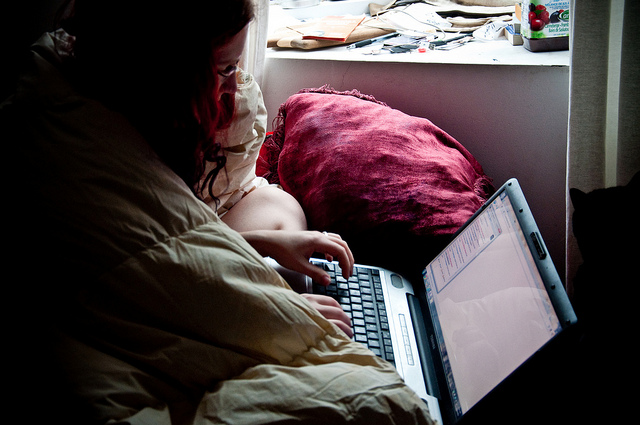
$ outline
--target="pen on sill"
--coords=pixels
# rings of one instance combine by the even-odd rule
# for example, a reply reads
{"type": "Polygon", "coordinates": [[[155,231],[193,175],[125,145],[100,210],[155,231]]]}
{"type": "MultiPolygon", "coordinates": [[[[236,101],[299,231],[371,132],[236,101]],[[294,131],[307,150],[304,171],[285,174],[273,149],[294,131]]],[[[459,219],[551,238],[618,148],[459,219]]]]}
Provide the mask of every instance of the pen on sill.
{"type": "Polygon", "coordinates": [[[471,37],[471,34],[461,34],[461,35],[447,39],[441,40],[436,40],[432,42],[429,43],[429,48],[432,50],[436,48],[436,47],[440,47],[445,45],[450,42],[462,39],[466,37],[471,37]]]}
{"type": "Polygon", "coordinates": [[[357,42],[353,43],[346,47],[349,49],[362,47],[373,43],[391,38],[396,36],[399,34],[396,32],[389,34],[375,38],[370,39],[357,42]]]}

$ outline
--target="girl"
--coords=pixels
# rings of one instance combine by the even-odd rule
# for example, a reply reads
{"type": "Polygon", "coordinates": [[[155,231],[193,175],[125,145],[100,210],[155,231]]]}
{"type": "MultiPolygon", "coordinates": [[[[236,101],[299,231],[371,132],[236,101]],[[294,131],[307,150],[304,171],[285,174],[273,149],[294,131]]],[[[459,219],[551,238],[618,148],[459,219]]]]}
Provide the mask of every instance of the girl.
{"type": "MultiPolygon", "coordinates": [[[[61,21],[67,37],[70,60],[66,64],[68,73],[82,93],[100,101],[128,118],[166,164],[192,188],[195,194],[215,208],[219,206],[216,189],[235,182],[237,169],[226,167],[224,136],[233,137],[234,132],[242,134],[252,130],[253,122],[242,119],[243,109],[237,117],[235,101],[238,88],[238,66],[247,38],[247,28],[254,15],[251,0],[196,1],[199,12],[193,14],[193,5],[181,6],[167,11],[168,4],[146,1],[77,0],[68,6],[61,21]]],[[[227,204],[222,220],[241,234],[261,255],[275,259],[282,266],[308,275],[316,281],[327,283],[329,278],[326,272],[310,264],[308,260],[316,251],[338,260],[347,277],[353,267],[353,256],[347,244],[337,235],[306,230],[306,221],[301,208],[294,198],[282,190],[268,186],[255,189],[238,201],[231,210],[227,204]]],[[[332,298],[303,294],[321,313],[351,336],[350,320],[332,298]]],[[[255,85],[249,96],[252,104],[262,103],[255,85]]],[[[262,140],[256,140],[257,149],[262,140]]]]}

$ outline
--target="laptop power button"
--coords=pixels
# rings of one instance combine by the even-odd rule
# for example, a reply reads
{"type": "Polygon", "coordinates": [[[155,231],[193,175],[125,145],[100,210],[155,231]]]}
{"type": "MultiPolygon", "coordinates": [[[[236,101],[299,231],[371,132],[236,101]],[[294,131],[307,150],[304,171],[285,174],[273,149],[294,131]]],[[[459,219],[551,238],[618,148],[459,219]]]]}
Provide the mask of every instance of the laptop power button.
{"type": "Polygon", "coordinates": [[[392,274],[391,277],[391,282],[393,286],[400,289],[403,288],[403,283],[402,279],[399,275],[395,274],[392,274]]]}

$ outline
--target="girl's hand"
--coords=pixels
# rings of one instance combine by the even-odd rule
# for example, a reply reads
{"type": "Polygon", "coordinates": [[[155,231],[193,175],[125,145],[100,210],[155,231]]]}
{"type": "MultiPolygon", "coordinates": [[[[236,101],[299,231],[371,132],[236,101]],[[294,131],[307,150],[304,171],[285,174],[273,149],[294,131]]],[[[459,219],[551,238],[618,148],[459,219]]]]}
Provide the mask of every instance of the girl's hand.
{"type": "Polygon", "coordinates": [[[309,262],[312,255],[317,252],[325,255],[326,259],[330,261],[337,260],[343,272],[343,276],[348,279],[352,272],[354,265],[353,255],[346,242],[338,234],[312,231],[260,230],[256,231],[243,232],[242,236],[263,256],[271,257],[284,267],[305,274],[310,277],[317,283],[325,285],[329,284],[330,278],[327,272],[309,262]]]}
{"type": "Polygon", "coordinates": [[[343,310],[337,301],[330,297],[322,295],[312,294],[300,294],[305,298],[328,320],[336,325],[351,338],[353,336],[353,332],[351,328],[351,321],[348,315],[343,310]]]}

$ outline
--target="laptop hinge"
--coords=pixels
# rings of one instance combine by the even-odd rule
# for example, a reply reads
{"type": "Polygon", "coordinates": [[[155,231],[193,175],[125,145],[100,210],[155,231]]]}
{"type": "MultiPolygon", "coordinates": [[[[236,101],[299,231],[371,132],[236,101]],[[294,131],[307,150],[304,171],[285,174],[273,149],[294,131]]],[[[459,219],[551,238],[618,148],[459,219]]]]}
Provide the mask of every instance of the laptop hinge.
{"type": "Polygon", "coordinates": [[[423,373],[425,377],[425,383],[428,394],[440,400],[440,392],[436,377],[436,372],[434,367],[428,335],[421,307],[419,298],[411,294],[407,294],[407,299],[415,333],[416,341],[423,373]]]}

